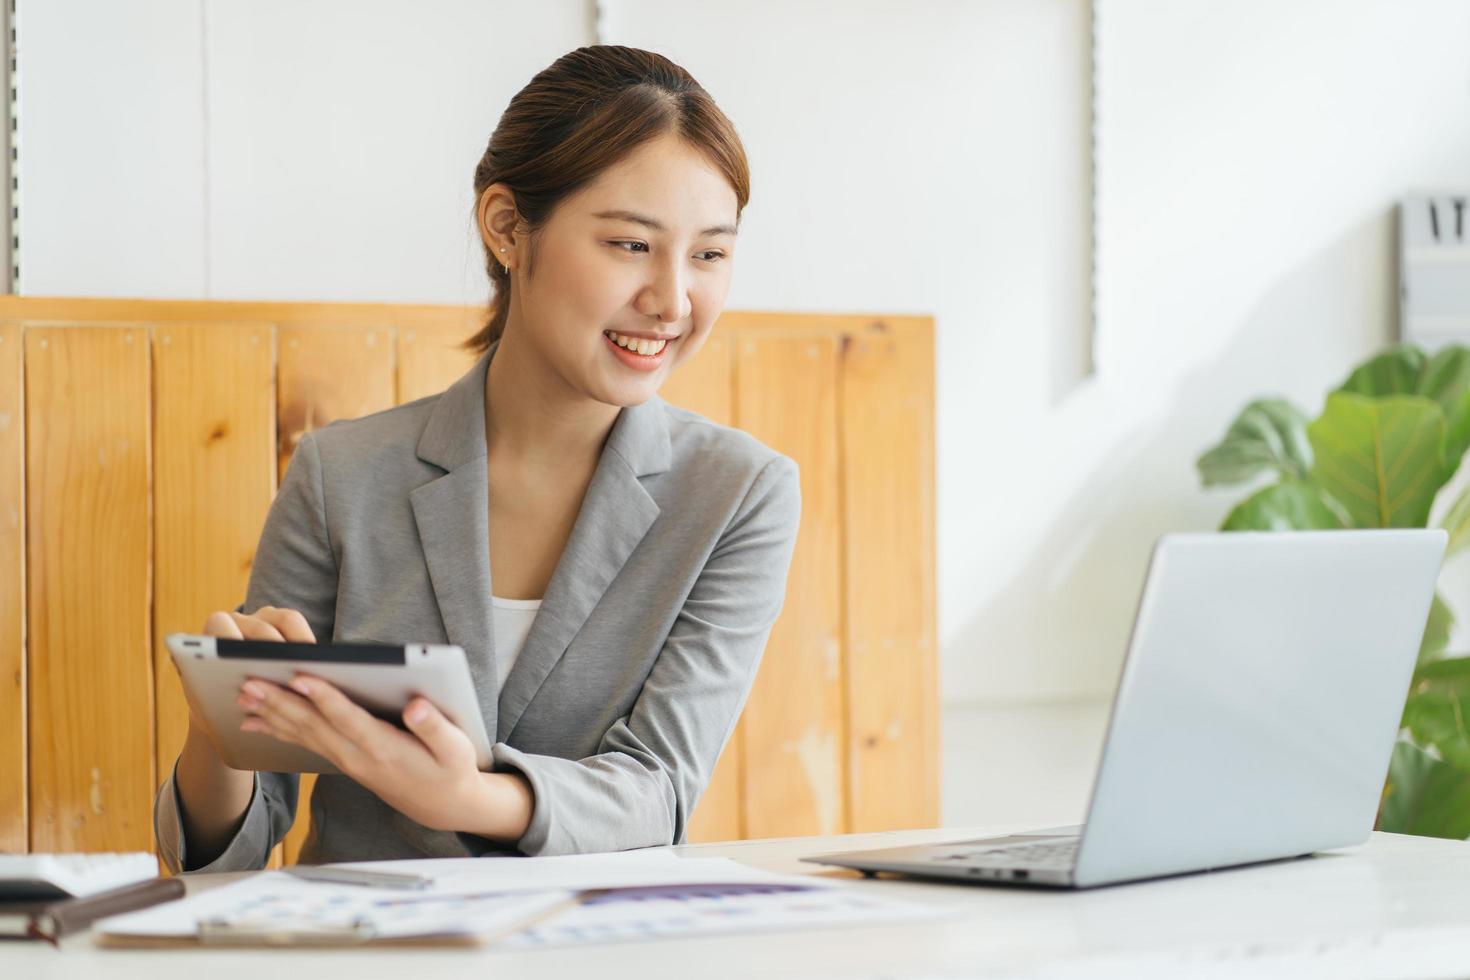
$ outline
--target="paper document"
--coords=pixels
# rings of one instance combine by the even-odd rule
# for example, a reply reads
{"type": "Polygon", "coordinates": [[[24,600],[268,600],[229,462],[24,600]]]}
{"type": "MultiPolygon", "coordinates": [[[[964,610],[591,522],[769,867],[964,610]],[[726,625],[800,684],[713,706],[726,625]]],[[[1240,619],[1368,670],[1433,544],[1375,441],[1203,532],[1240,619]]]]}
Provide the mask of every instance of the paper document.
{"type": "Polygon", "coordinates": [[[946,917],[957,910],[918,905],[850,887],[782,883],[699,886],[660,886],[613,891],[565,908],[506,937],[494,947],[498,950],[520,950],[558,946],[687,937],[725,933],[904,923],[946,917]]]}
{"type": "Polygon", "coordinates": [[[149,942],[220,941],[245,937],[262,944],[340,943],[458,937],[515,948],[697,935],[721,932],[903,922],[943,915],[942,911],[899,901],[810,875],[778,875],[723,858],[680,858],[665,850],[556,857],[441,859],[351,863],[338,866],[422,873],[433,880],[425,889],[409,890],[313,881],[270,870],[154,908],[102,920],[95,928],[104,945],[137,945],[149,942]]]}
{"type": "Polygon", "coordinates": [[[266,872],[173,902],[103,920],[94,927],[103,940],[182,940],[211,938],[222,942],[234,937],[253,936],[260,944],[324,943],[336,938],[344,942],[436,937],[490,937],[524,924],[550,909],[575,899],[574,891],[450,893],[418,892],[306,881],[280,872],[266,872]]]}

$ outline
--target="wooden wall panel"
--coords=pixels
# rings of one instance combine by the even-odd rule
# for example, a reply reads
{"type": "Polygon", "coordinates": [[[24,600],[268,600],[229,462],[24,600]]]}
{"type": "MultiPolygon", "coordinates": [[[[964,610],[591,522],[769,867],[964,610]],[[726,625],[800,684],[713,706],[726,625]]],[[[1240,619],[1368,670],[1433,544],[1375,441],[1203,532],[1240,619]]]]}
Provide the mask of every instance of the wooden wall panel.
{"type": "Polygon", "coordinates": [[[774,628],[743,717],[746,764],[743,789],[746,835],[760,837],[842,833],[846,828],[844,674],[841,634],[841,517],[837,423],[838,395],[837,340],[831,336],[775,336],[740,339],[736,364],[736,416],[740,427],[800,464],[803,501],[801,526],[789,575],[784,611],[774,628]]]}
{"type": "MultiPolygon", "coordinates": [[[[395,352],[390,332],[381,328],[298,328],[281,329],[277,389],[279,473],[283,477],[290,457],[303,432],[318,428],[337,420],[354,418],[392,407],[395,400],[395,352]]],[[[283,843],[281,858],[287,864],[295,862],[309,827],[310,799],[316,776],[303,774],[296,821],[283,843]]]]}
{"type": "MultiPolygon", "coordinates": [[[[0,765],[0,844],[89,850],[151,846],[151,799],[182,730],[175,683],[152,632],[199,628],[203,612],[238,602],[266,506],[241,472],[260,473],[265,496],[303,431],[441,390],[473,365],[473,355],[453,348],[479,325],[479,308],[340,304],[0,298],[0,316],[31,319],[0,333],[0,765]],[[240,568],[218,565],[223,599],[190,598],[185,540],[228,533],[238,523],[240,568]],[[247,420],[272,413],[270,390],[257,394],[263,410],[241,386],[262,375],[259,352],[238,350],[243,321],[277,326],[276,440],[247,420]],[[216,472],[234,469],[241,498],[224,491],[183,492],[216,472]],[[201,432],[212,412],[239,415],[223,436],[201,432]],[[154,429],[149,429],[149,329],[156,355],[154,429]],[[148,545],[158,547],[157,597],[148,596],[148,545]],[[264,467],[222,462],[225,452],[271,457],[264,467]],[[7,711],[5,697],[16,703],[27,671],[31,682],[20,709],[7,711]],[[148,516],[150,471],[157,478],[157,513],[148,516]],[[76,320],[95,317],[116,322],[83,330],[76,320]],[[30,838],[12,814],[28,806],[30,838]],[[40,382],[26,397],[16,373],[40,382]],[[22,661],[20,630],[30,634],[29,660],[22,661]],[[31,796],[22,772],[29,739],[31,796]],[[23,601],[25,616],[3,610],[23,601]],[[17,510],[5,521],[7,493],[17,510]],[[209,512],[187,509],[208,498],[209,512]]],[[[937,657],[934,612],[932,319],[726,312],[705,348],[670,378],[661,394],[671,403],[747,429],[803,466],[803,521],[785,603],[751,699],[691,820],[690,841],[933,825],[939,821],[937,657]]],[[[309,778],[295,826],[273,863],[294,859],[308,824],[309,778]]]]}
{"type": "Polygon", "coordinates": [[[25,637],[25,594],[24,441],[22,328],[15,324],[0,324],[0,773],[6,774],[0,780],[0,852],[25,852],[28,846],[25,637]]]}
{"type": "Polygon", "coordinates": [[[458,346],[473,333],[456,330],[409,328],[397,330],[397,380],[396,403],[401,404],[443,391],[473,367],[477,360],[477,355],[458,346]]]}
{"type": "Polygon", "coordinates": [[[349,328],[289,327],[279,331],[278,374],[278,445],[279,471],[282,477],[302,433],[320,428],[335,420],[355,418],[392,407],[395,403],[395,355],[390,331],[382,327],[349,328]]]}
{"type": "Polygon", "coordinates": [[[853,833],[939,825],[940,818],[935,606],[933,343],[927,320],[872,321],[848,337],[844,347],[841,416],[846,543],[847,701],[851,726],[848,775],[853,833]]]}
{"type": "Polygon", "coordinates": [[[27,471],[30,800],[30,846],[35,851],[150,850],[153,846],[151,818],[154,730],[152,667],[150,657],[150,365],[147,329],[140,327],[78,327],[26,330],[27,471]]]}
{"type": "Polygon", "coordinates": [[[154,329],[154,403],[155,547],[154,669],[157,704],[157,769],[160,781],[171,772],[188,730],[188,708],[164,638],[173,632],[199,632],[211,611],[232,609],[244,598],[254,550],[276,487],[275,418],[275,329],[267,324],[163,324],[154,329]]]}
{"type": "MultiPolygon", "coordinates": [[[[722,425],[733,425],[734,380],[733,341],[725,334],[715,333],[692,359],[680,365],[660,389],[660,397],[671,404],[694,411],[722,425]]],[[[685,839],[692,843],[738,839],[743,836],[743,810],[741,798],[743,758],[744,722],[739,722],[732,733],[714,769],[709,783],[689,821],[685,839]]]]}

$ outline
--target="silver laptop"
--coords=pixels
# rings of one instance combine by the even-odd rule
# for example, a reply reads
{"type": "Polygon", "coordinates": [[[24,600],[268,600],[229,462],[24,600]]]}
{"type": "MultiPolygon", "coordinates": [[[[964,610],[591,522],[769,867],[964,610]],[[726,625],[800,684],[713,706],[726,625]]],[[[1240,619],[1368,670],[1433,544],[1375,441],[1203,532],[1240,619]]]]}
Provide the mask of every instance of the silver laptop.
{"type": "Polygon", "coordinates": [[[1169,534],[1156,543],[1141,596],[1084,825],[1002,837],[807,857],[809,862],[930,877],[1081,888],[1305,855],[1364,842],[1371,831],[1447,541],[1443,529],[1169,534]]]}

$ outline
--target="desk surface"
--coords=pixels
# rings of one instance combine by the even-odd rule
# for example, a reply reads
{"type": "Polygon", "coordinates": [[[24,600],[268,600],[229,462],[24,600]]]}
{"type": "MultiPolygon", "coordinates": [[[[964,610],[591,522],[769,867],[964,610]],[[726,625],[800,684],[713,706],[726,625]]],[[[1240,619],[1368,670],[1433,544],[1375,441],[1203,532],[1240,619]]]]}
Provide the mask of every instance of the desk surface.
{"type": "MultiPolygon", "coordinates": [[[[957,916],[922,924],[771,933],[509,953],[484,950],[260,951],[148,951],[99,949],[85,935],[69,938],[60,950],[36,943],[0,943],[0,977],[53,978],[88,976],[150,980],[190,978],[267,980],[311,972],[314,980],[383,978],[594,977],[598,980],[643,980],[662,976],[728,977],[1189,976],[1470,976],[1470,843],[1376,834],[1368,844],[1306,859],[1080,892],[1063,892],[892,879],[862,880],[854,873],[798,863],[801,856],[847,849],[962,839],[1027,828],[991,826],[679,846],[678,855],[727,857],[772,871],[852,878],[854,886],[957,909],[957,916]]],[[[191,879],[200,888],[214,875],[191,879]]]]}

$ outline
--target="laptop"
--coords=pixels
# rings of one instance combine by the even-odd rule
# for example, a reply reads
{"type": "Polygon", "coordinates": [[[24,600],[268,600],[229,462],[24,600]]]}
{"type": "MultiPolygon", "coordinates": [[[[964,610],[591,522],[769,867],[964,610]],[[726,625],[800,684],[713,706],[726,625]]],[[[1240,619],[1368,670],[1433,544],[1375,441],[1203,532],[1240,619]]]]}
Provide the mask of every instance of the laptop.
{"type": "Polygon", "coordinates": [[[1153,548],[1084,824],[992,838],[812,856],[803,861],[880,872],[969,881],[1084,888],[1301,856],[1362,843],[1371,831],[1448,538],[1440,528],[1165,535],[1153,548]]]}

